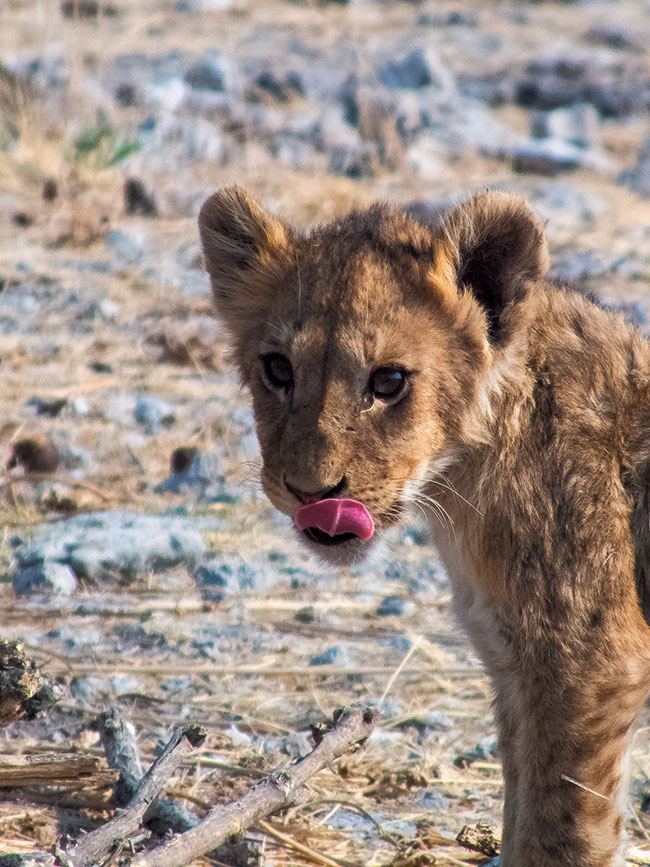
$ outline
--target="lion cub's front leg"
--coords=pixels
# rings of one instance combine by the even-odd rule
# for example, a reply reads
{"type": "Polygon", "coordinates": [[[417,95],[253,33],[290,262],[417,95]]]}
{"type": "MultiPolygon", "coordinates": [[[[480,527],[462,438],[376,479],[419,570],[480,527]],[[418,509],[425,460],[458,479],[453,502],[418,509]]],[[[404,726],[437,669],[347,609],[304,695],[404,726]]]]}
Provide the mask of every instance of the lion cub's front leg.
{"type": "Polygon", "coordinates": [[[634,723],[648,694],[650,666],[646,641],[647,628],[636,605],[594,617],[586,629],[583,623],[544,624],[534,645],[519,647],[511,657],[516,663],[509,672],[502,670],[494,677],[506,791],[502,867],[615,867],[621,865],[622,805],[625,793],[625,762],[634,723]]]}

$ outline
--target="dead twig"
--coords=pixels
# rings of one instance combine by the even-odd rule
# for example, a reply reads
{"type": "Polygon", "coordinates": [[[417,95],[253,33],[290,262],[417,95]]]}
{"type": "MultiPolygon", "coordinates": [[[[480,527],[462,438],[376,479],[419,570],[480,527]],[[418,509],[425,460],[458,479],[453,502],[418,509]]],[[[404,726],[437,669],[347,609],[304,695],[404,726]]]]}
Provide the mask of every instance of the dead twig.
{"type": "Polygon", "coordinates": [[[292,804],[300,797],[304,783],[312,776],[330,764],[333,760],[354,749],[369,736],[375,726],[376,713],[368,708],[355,708],[339,712],[335,719],[333,727],[327,732],[319,732],[319,742],[313,751],[284,770],[277,771],[254,787],[240,799],[232,803],[213,808],[203,822],[152,851],[141,854],[131,861],[131,867],[181,867],[218,846],[230,835],[240,833],[265,817],[292,804]]]}
{"type": "Polygon", "coordinates": [[[101,773],[103,764],[98,757],[90,755],[61,753],[57,754],[13,755],[0,754],[0,788],[23,786],[51,785],[57,783],[67,783],[71,781],[87,782],[89,778],[101,773]]]}
{"type": "Polygon", "coordinates": [[[65,853],[65,858],[76,867],[89,867],[105,858],[112,850],[116,841],[124,840],[138,831],[145,813],[154,799],[165,786],[176,769],[186,756],[197,746],[203,743],[206,733],[204,729],[198,726],[186,726],[176,730],[163,752],[140,781],[127,807],[106,824],[84,836],[65,853]]]}

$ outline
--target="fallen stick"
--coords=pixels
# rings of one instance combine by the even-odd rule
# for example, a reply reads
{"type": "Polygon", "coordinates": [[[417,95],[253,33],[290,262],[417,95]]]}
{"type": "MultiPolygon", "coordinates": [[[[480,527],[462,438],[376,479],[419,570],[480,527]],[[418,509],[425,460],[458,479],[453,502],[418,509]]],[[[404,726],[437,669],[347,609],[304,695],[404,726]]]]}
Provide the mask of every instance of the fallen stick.
{"type": "MultiPolygon", "coordinates": [[[[98,716],[97,724],[108,765],[119,772],[120,776],[115,786],[115,801],[118,807],[123,807],[130,803],[141,782],[144,773],[140,759],[135,728],[131,722],[122,718],[117,710],[113,709],[98,716]]],[[[145,826],[162,836],[170,831],[178,833],[187,830],[199,823],[199,817],[180,800],[157,796],[148,808],[145,818],[145,826]]]]}
{"type": "Polygon", "coordinates": [[[11,755],[0,754],[0,788],[23,786],[49,785],[74,781],[87,782],[89,778],[105,769],[99,757],[85,754],[62,754],[11,755]]]}
{"type": "Polygon", "coordinates": [[[277,771],[256,785],[237,801],[213,808],[199,825],[175,837],[154,850],[140,854],[131,861],[131,867],[181,867],[218,846],[230,835],[240,833],[265,817],[294,803],[300,796],[304,783],[338,757],[357,748],[372,732],[376,719],[376,712],[369,708],[354,708],[336,712],[333,727],[327,731],[315,730],[317,745],[311,753],[291,764],[288,768],[277,771]]]}
{"type": "Polygon", "coordinates": [[[152,802],[158,794],[168,783],[170,778],[183,759],[197,746],[203,743],[207,732],[200,726],[186,726],[176,730],[163,752],[140,781],[128,806],[105,825],[85,835],[65,852],[65,860],[75,867],[90,867],[105,858],[112,850],[115,842],[127,839],[139,830],[145,813],[152,802]]]}

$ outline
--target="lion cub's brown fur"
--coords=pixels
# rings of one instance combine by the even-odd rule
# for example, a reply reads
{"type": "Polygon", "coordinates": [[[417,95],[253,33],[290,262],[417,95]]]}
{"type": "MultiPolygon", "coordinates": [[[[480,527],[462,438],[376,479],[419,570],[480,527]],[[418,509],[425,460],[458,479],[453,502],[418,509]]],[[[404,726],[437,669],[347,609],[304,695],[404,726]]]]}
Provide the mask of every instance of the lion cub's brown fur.
{"type": "MultiPolygon", "coordinates": [[[[456,613],[467,629],[493,681],[505,780],[503,867],[609,867],[623,863],[620,851],[624,765],[633,725],[650,689],[650,345],[630,326],[580,297],[543,282],[548,260],[542,228],[525,204],[502,194],[478,195],[458,207],[439,227],[425,227],[384,204],[350,214],[305,236],[259,208],[237,187],[214,194],[201,209],[200,228],[217,307],[231,335],[234,357],[252,393],[264,464],[263,484],[274,505],[293,516],[300,504],[292,490],[319,492],[334,487],[344,496],[362,501],[372,514],[379,532],[396,522],[409,499],[430,507],[431,532],[451,578],[456,613]],[[374,369],[395,364],[407,373],[407,388],[396,402],[368,399],[368,383],[374,369]],[[265,378],[261,359],[276,352],[289,361],[294,374],[290,387],[279,389],[265,378]]],[[[322,552],[333,562],[362,558],[368,545],[357,540],[322,552]]]]}

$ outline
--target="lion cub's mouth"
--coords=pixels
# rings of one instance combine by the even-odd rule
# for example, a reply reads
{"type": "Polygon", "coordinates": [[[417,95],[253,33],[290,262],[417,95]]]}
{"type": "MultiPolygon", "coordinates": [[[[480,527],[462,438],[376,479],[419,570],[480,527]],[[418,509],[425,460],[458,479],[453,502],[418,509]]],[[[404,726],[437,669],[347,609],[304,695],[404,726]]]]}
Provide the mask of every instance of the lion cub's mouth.
{"type": "Polygon", "coordinates": [[[356,539],[369,540],[374,532],[374,522],[371,515],[363,504],[355,500],[336,498],[328,498],[301,507],[296,514],[294,520],[296,527],[311,541],[324,546],[334,546],[356,539]]]}

